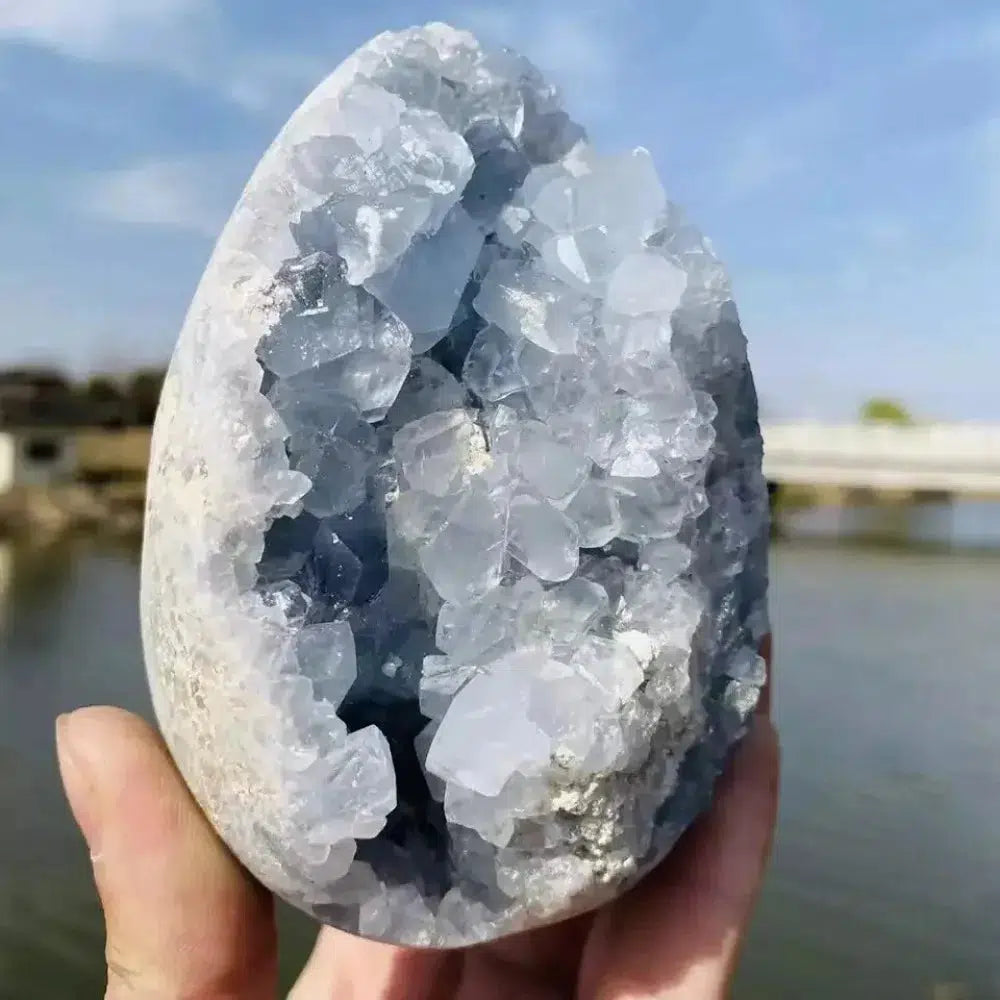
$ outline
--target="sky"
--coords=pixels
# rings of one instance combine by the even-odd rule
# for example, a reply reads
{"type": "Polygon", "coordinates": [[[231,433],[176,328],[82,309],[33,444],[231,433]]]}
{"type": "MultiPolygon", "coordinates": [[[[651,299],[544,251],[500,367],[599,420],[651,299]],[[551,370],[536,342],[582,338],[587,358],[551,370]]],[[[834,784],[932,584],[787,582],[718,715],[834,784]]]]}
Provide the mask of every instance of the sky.
{"type": "Polygon", "coordinates": [[[848,419],[871,394],[895,396],[923,419],[1000,421],[1000,9],[994,0],[577,0],[366,0],[87,0],[1,0],[0,5],[0,363],[53,362],[77,372],[160,363],[168,357],[213,242],[262,152],[304,95],[355,48],[379,31],[440,19],[474,30],[485,42],[519,47],[563,88],[569,108],[607,152],[643,146],[652,151],[670,196],[709,237],[730,269],[766,419],[848,419]]]}

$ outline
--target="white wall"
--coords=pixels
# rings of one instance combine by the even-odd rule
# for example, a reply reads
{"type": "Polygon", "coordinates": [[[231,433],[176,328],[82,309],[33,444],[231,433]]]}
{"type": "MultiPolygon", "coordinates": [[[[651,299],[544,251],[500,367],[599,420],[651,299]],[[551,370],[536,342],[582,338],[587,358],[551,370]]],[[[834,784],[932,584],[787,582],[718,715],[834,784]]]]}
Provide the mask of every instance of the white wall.
{"type": "Polygon", "coordinates": [[[14,484],[16,469],[16,442],[12,434],[5,432],[0,432],[0,495],[9,491],[14,484]]]}
{"type": "Polygon", "coordinates": [[[921,490],[1000,495],[1000,426],[970,424],[897,426],[889,425],[832,425],[797,423],[762,427],[765,448],[764,471],[769,480],[789,485],[832,485],[850,488],[921,490]]]}
{"type": "Polygon", "coordinates": [[[77,464],[76,442],[72,436],[57,431],[33,430],[0,432],[0,493],[5,492],[16,486],[48,487],[72,482],[76,472],[77,464]],[[52,443],[58,452],[54,458],[32,455],[33,445],[41,445],[52,443]]]}

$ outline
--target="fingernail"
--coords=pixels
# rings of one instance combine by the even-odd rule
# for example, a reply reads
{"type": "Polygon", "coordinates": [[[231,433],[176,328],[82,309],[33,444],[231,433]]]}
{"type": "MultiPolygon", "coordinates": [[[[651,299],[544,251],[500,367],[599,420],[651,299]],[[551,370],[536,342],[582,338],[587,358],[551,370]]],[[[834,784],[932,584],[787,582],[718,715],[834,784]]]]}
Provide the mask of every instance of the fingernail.
{"type": "Polygon", "coordinates": [[[100,852],[100,813],[97,797],[97,791],[87,759],[86,752],[74,738],[72,714],[59,715],[56,721],[56,741],[59,766],[66,795],[73,815],[87,843],[93,860],[100,852]]]}

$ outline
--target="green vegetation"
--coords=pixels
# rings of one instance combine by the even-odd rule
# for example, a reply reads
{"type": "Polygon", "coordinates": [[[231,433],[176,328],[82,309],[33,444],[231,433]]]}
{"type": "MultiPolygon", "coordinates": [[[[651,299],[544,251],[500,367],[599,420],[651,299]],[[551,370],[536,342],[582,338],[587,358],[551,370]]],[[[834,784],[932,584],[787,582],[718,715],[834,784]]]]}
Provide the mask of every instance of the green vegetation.
{"type": "Polygon", "coordinates": [[[96,418],[96,423],[105,426],[132,426],[147,427],[153,424],[164,377],[164,371],[149,369],[121,376],[93,375],[76,390],[96,418]]]}
{"type": "Polygon", "coordinates": [[[161,370],[139,370],[127,380],[125,394],[130,404],[133,423],[139,426],[151,426],[154,420],[165,375],[161,370]]]}
{"type": "Polygon", "coordinates": [[[901,403],[893,399],[882,397],[877,397],[869,400],[861,407],[860,420],[864,423],[870,423],[890,424],[898,426],[910,426],[915,422],[908,409],[901,403]]]}
{"type": "Polygon", "coordinates": [[[117,430],[125,428],[149,428],[153,423],[165,374],[164,370],[149,368],[118,374],[95,374],[76,382],[69,376],[55,369],[25,367],[0,370],[0,424],[36,423],[40,422],[75,427],[81,426],[117,430]]]}

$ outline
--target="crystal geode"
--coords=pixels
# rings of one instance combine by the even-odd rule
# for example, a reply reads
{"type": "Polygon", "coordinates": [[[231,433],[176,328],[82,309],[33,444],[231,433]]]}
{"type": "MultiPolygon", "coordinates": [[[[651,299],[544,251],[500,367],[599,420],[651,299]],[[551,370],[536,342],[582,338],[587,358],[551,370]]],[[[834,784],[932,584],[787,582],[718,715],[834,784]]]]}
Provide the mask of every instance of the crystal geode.
{"type": "Polygon", "coordinates": [[[753,380],[727,278],[709,246],[668,201],[647,151],[598,154],[530,63],[509,52],[485,52],[469,34],[436,25],[380,36],[353,55],[304,103],[263,159],[217,246],[173,356],[155,432],[142,591],[145,648],[156,712],[180,770],[220,835],[266,886],[323,921],[373,939],[452,947],[539,925],[595,906],[619,894],[662,858],[709,799],[714,781],[744,729],[765,675],[757,649],[766,628],[768,506],[753,380]]]}

